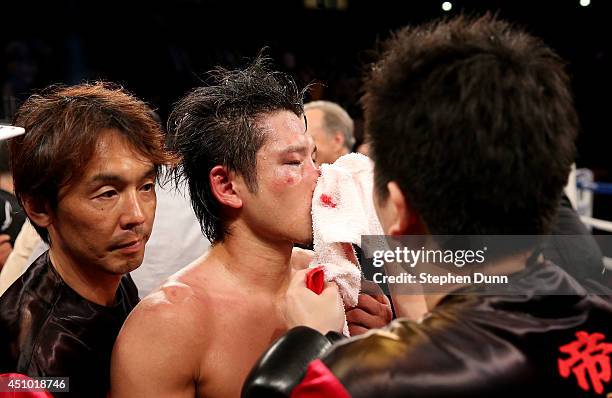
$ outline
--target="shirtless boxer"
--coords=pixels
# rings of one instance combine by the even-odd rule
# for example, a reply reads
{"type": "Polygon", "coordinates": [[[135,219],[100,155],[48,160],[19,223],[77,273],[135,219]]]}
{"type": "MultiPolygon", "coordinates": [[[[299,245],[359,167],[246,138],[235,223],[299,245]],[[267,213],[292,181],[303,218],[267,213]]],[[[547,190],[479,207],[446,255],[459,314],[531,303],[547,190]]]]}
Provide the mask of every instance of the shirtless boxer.
{"type": "MultiPolygon", "coordinates": [[[[269,71],[262,58],[246,69],[232,72],[217,71],[215,84],[197,89],[180,101],[169,120],[170,141],[183,158],[177,178],[187,180],[194,209],[205,234],[213,244],[210,252],[174,275],[158,290],[143,300],[130,315],[118,337],[112,360],[112,397],[237,397],[248,372],[262,352],[279,336],[296,323],[283,316],[282,304],[287,300],[307,302],[314,293],[285,297],[293,270],[290,263],[294,243],[307,243],[312,239],[311,198],[319,173],[312,159],[315,149],[303,116],[302,93],[288,76],[269,71]]],[[[326,287],[323,296],[327,305],[341,306],[335,285],[326,287]]],[[[293,257],[292,265],[304,266],[309,259],[293,257]]],[[[342,330],[343,318],[338,317],[331,322],[342,330]]],[[[304,284],[303,276],[294,280],[304,284]]]]}

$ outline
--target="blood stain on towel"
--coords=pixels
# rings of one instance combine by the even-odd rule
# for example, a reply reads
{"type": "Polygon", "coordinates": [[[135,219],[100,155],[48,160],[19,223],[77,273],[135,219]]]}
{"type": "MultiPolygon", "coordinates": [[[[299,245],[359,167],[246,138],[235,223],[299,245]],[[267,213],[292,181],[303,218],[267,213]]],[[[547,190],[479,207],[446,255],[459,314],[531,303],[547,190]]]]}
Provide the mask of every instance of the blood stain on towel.
{"type": "Polygon", "coordinates": [[[325,194],[321,194],[320,199],[323,206],[332,208],[336,208],[337,205],[333,200],[331,196],[332,195],[325,194]]]}

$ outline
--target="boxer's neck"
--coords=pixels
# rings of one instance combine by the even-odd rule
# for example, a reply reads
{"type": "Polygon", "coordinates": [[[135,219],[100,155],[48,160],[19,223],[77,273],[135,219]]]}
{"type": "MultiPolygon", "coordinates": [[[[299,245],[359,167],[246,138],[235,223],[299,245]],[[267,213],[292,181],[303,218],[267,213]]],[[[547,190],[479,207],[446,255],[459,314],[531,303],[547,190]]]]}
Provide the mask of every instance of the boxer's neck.
{"type": "Polygon", "coordinates": [[[230,276],[243,286],[252,287],[261,293],[268,292],[275,295],[286,286],[291,275],[290,263],[293,243],[285,241],[272,242],[259,239],[253,235],[236,231],[222,242],[215,245],[211,250],[211,254],[219,260],[230,276]]]}

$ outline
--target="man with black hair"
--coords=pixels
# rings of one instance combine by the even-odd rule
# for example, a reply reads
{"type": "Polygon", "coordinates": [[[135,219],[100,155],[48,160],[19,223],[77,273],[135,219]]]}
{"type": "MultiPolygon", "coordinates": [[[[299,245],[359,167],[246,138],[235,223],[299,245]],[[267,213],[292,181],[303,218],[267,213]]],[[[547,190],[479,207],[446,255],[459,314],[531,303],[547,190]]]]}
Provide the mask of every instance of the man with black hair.
{"type": "MultiPolygon", "coordinates": [[[[310,291],[298,296],[285,295],[292,275],[297,273],[294,283],[305,283],[305,270],[295,271],[298,264],[305,264],[291,253],[295,243],[309,243],[312,239],[311,200],[319,173],[313,159],[315,149],[303,116],[302,93],[288,76],[270,70],[264,59],[258,58],[251,66],[237,71],[215,70],[211,85],[195,89],[179,102],[169,118],[169,139],[171,146],[183,158],[175,176],[178,181],[186,180],[194,210],[204,233],[213,244],[208,253],[171,277],[162,287],[141,301],[126,321],[115,346],[112,364],[112,398],[133,397],[234,397],[239,395],[242,382],[261,353],[279,336],[296,323],[284,316],[282,303],[292,300],[303,304],[319,296],[310,291]]],[[[342,308],[336,285],[328,284],[321,296],[328,305],[342,308]]],[[[340,312],[331,315],[335,330],[341,330],[345,316],[340,312]]]]}
{"type": "MultiPolygon", "coordinates": [[[[574,155],[574,143],[578,124],[562,62],[554,52],[537,39],[491,16],[472,20],[463,17],[399,31],[386,45],[379,61],[372,68],[365,83],[364,105],[366,126],[375,162],[375,205],[386,235],[544,235],[550,232],[574,155]]],[[[398,318],[386,328],[332,345],[323,334],[332,328],[296,327],[279,339],[261,358],[244,385],[243,397],[460,397],[602,396],[612,391],[610,358],[612,351],[612,291],[607,287],[585,281],[582,285],[555,264],[543,260],[534,240],[526,239],[523,246],[510,246],[488,269],[494,274],[504,274],[519,284],[499,287],[457,284],[450,295],[443,293],[424,296],[429,312],[420,323],[398,318]]],[[[306,326],[335,310],[313,300],[313,312],[301,320],[306,326]]],[[[302,305],[297,312],[307,314],[302,305]]]]}

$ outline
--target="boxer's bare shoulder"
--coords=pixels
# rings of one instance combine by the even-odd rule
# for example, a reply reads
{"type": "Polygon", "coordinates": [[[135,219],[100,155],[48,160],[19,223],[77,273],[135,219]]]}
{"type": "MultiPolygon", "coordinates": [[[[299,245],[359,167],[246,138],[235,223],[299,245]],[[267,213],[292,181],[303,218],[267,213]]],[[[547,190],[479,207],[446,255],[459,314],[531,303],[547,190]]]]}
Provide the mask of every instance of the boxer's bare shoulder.
{"type": "MultiPolygon", "coordinates": [[[[264,350],[287,329],[285,323],[277,308],[277,297],[266,294],[239,282],[225,271],[224,264],[214,254],[199,259],[167,279],[160,288],[142,300],[129,316],[118,338],[113,356],[113,398],[133,396],[177,396],[182,390],[185,396],[239,396],[242,383],[252,366],[264,350]],[[173,388],[162,386],[143,390],[142,384],[154,377],[173,388]],[[115,386],[138,384],[142,387],[123,389],[115,386]]],[[[303,268],[309,261],[310,253],[301,252],[292,261],[292,267],[303,268]]]]}
{"type": "Polygon", "coordinates": [[[200,373],[202,358],[206,356],[211,337],[209,331],[214,321],[207,310],[211,305],[201,286],[191,284],[192,280],[187,266],[186,269],[170,277],[162,286],[142,300],[134,309],[124,324],[118,337],[113,351],[111,380],[113,397],[132,397],[136,396],[161,397],[196,397],[197,385],[204,379],[200,373]]]}

